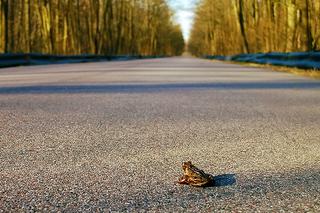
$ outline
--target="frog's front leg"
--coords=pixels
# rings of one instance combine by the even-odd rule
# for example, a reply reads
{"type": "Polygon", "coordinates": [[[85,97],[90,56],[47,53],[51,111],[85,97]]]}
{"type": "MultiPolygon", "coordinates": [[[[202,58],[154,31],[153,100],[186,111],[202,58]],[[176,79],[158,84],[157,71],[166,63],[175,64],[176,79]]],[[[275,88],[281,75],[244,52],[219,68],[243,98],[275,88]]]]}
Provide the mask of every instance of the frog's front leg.
{"type": "Polygon", "coordinates": [[[189,177],[187,175],[183,175],[183,176],[179,178],[178,183],[181,184],[189,184],[189,177]]]}

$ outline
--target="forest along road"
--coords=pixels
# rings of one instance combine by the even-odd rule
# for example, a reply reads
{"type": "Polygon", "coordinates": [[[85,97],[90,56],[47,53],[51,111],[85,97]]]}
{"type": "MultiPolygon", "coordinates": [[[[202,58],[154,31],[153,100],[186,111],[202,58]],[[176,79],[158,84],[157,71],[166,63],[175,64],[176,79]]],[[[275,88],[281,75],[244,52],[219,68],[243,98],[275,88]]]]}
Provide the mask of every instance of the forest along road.
{"type": "Polygon", "coordinates": [[[41,211],[97,211],[102,210],[127,211],[147,210],[180,211],[240,210],[247,211],[320,211],[320,82],[315,80],[284,73],[275,72],[265,69],[215,62],[192,58],[176,58],[112,62],[21,67],[0,69],[0,211],[16,210],[41,211]],[[209,173],[220,176],[221,187],[198,188],[177,185],[176,181],[182,175],[181,162],[191,160],[195,165],[209,173]],[[232,179],[236,179],[236,183],[231,185],[232,179]]]}

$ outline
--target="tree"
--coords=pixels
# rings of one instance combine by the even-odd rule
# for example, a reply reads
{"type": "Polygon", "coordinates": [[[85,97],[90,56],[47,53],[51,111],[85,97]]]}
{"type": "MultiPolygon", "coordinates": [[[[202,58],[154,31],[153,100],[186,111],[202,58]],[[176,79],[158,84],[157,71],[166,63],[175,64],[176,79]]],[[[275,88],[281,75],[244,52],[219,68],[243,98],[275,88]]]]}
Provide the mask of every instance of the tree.
{"type": "Polygon", "coordinates": [[[173,22],[173,14],[165,0],[0,0],[0,52],[5,53],[25,52],[23,53],[33,52],[55,54],[105,54],[109,55],[118,54],[153,55],[170,55],[181,54],[184,48],[184,42],[180,28],[173,22]]]}
{"type": "Polygon", "coordinates": [[[320,2],[313,0],[228,0],[221,1],[216,0],[201,0],[196,11],[196,16],[188,46],[190,51],[196,55],[230,55],[240,53],[270,52],[273,51],[283,52],[302,51],[314,51],[319,50],[320,40],[320,2]]]}

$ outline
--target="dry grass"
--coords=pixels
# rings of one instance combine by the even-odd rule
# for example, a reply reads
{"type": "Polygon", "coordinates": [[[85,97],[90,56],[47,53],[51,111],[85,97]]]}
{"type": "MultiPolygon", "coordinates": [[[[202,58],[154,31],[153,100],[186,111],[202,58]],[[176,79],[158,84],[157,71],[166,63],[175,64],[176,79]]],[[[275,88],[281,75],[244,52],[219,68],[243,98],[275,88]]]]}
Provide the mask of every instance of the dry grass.
{"type": "Polygon", "coordinates": [[[283,67],[268,65],[266,66],[270,67],[270,68],[275,71],[286,72],[287,72],[302,76],[309,77],[316,79],[320,79],[320,70],[312,69],[301,69],[297,68],[283,67]]]}
{"type": "Polygon", "coordinates": [[[255,67],[264,68],[268,68],[274,71],[280,72],[284,72],[291,73],[296,75],[308,77],[316,79],[320,79],[320,70],[314,69],[304,69],[289,67],[282,66],[278,66],[267,64],[246,63],[244,62],[236,62],[232,61],[231,63],[240,64],[255,67]]]}

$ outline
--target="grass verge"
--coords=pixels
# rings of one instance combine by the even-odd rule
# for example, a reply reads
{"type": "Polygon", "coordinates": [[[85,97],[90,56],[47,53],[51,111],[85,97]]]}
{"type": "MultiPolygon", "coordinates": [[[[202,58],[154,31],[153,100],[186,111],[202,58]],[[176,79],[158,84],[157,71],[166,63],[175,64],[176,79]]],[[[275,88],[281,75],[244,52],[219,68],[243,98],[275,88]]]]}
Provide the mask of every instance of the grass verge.
{"type": "Polygon", "coordinates": [[[304,69],[289,67],[282,66],[278,66],[267,64],[259,64],[253,63],[239,62],[231,61],[227,61],[225,62],[230,63],[244,65],[254,67],[262,68],[266,68],[270,69],[274,71],[281,72],[285,72],[290,73],[301,76],[308,77],[320,80],[320,70],[314,69],[304,69]]]}

